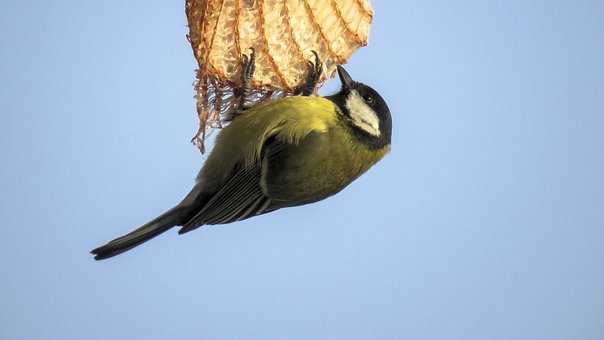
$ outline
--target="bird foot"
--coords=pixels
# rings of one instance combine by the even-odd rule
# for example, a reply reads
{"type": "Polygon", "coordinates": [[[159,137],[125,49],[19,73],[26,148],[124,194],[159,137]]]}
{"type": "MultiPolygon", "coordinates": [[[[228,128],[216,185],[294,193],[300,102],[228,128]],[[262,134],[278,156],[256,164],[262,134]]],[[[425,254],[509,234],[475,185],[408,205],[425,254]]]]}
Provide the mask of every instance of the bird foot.
{"type": "Polygon", "coordinates": [[[314,55],[314,61],[307,61],[308,69],[306,80],[304,85],[297,89],[296,94],[304,96],[309,96],[315,93],[316,88],[323,72],[323,65],[318,54],[315,50],[310,50],[314,55]]]}
{"type": "Polygon", "coordinates": [[[242,60],[243,68],[241,76],[242,83],[241,87],[236,95],[239,97],[239,106],[240,110],[246,109],[245,104],[246,99],[249,95],[251,90],[251,81],[253,77],[255,70],[255,62],[256,56],[254,48],[250,48],[251,52],[249,56],[244,54],[243,53],[242,60]]]}

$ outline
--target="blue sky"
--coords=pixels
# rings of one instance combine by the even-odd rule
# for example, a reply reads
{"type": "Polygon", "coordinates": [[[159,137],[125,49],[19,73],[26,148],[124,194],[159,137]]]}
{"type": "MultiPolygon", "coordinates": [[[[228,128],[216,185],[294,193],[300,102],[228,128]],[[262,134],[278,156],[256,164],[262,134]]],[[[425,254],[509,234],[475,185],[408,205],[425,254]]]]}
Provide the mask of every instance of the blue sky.
{"type": "MultiPolygon", "coordinates": [[[[117,259],[97,263],[87,254],[90,249],[141,224],[178,202],[190,187],[203,159],[189,141],[196,127],[192,86],[195,64],[185,33],[184,1],[7,1],[0,12],[0,102],[2,106],[1,228],[0,335],[2,339],[348,339],[601,339],[604,332],[604,175],[604,2],[596,1],[374,1],[375,19],[369,46],[356,53],[347,67],[352,76],[378,89],[389,103],[395,121],[392,153],[342,193],[318,204],[284,210],[231,225],[206,227],[181,237],[172,231],[117,259]]],[[[325,93],[338,87],[335,81],[326,86],[325,93]]]]}

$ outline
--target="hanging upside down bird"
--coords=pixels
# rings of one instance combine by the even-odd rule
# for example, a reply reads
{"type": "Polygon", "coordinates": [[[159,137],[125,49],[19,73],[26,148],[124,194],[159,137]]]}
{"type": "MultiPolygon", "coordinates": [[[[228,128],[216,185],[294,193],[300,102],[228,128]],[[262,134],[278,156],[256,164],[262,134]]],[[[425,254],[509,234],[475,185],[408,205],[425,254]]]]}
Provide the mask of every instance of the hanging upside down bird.
{"type": "MultiPolygon", "coordinates": [[[[322,68],[317,56],[314,63],[310,62],[308,80],[300,96],[292,96],[261,103],[243,110],[220,132],[216,139],[214,148],[199,173],[192,189],[180,203],[163,214],[133,231],[91,251],[96,260],[106,259],[127,251],[176,226],[180,226],[179,234],[187,233],[203,225],[226,224],[284,208],[302,205],[322,200],[339,192],[380,160],[390,149],[392,124],[389,108],[380,95],[370,87],[352,79],[342,66],[338,66],[337,71],[343,87],[338,93],[327,97],[311,96],[322,68]]],[[[254,52],[249,58],[245,57],[244,82],[248,85],[254,71],[254,52]]]]}

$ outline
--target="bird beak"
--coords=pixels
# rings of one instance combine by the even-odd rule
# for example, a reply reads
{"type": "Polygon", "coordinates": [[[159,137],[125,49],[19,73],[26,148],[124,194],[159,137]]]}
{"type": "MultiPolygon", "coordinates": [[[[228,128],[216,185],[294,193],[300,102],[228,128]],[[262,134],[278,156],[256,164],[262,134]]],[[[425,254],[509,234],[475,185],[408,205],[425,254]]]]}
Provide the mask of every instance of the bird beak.
{"type": "Polygon", "coordinates": [[[348,73],[341,65],[337,65],[337,71],[342,84],[342,88],[348,89],[352,88],[354,82],[351,77],[348,73]]]}

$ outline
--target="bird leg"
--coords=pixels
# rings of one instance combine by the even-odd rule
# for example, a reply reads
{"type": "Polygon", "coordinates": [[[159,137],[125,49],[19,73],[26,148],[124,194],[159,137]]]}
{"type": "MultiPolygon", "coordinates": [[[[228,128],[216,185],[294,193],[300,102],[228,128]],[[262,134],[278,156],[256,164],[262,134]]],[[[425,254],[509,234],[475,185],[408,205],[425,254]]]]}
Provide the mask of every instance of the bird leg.
{"type": "Polygon", "coordinates": [[[241,88],[236,90],[235,94],[239,99],[239,110],[243,110],[246,109],[245,104],[246,99],[249,95],[251,90],[251,81],[253,77],[255,70],[255,49],[250,47],[251,51],[249,58],[247,55],[243,54],[243,68],[241,76],[242,83],[241,88]]]}
{"type": "Polygon", "coordinates": [[[323,72],[323,65],[321,62],[317,52],[313,50],[311,50],[315,58],[314,62],[310,61],[311,60],[307,61],[308,68],[308,72],[306,78],[305,84],[298,88],[295,93],[299,95],[305,96],[309,96],[314,94],[316,88],[323,72]]]}

